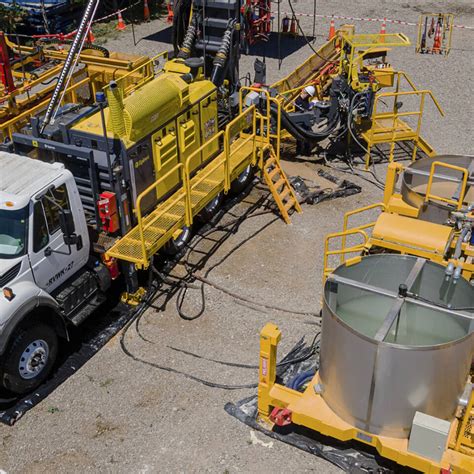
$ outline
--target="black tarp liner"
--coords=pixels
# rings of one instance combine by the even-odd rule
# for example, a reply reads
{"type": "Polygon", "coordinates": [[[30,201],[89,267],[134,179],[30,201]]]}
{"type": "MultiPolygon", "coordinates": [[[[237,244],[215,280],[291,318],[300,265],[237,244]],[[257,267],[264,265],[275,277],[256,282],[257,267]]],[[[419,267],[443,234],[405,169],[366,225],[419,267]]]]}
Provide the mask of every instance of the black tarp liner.
{"type": "MultiPolygon", "coordinates": [[[[357,442],[341,442],[335,439],[321,435],[309,429],[295,425],[280,427],[275,426],[272,431],[263,426],[256,421],[257,411],[257,395],[253,395],[242,400],[235,404],[230,402],[225,405],[226,412],[252,428],[261,432],[277,440],[284,442],[309,453],[325,459],[347,472],[352,474],[361,473],[376,473],[413,472],[415,471],[400,468],[395,464],[380,457],[375,449],[357,442]]],[[[318,368],[318,352],[313,356],[302,362],[286,365],[280,365],[277,369],[277,382],[284,385],[297,374],[313,369],[318,368]]],[[[309,346],[301,340],[295,346],[280,363],[286,361],[300,358],[309,351],[309,346]]]]}
{"type": "Polygon", "coordinates": [[[0,422],[11,426],[15,424],[26,412],[34,407],[44,399],[66,380],[78,370],[111,339],[115,335],[119,332],[133,315],[135,310],[119,303],[112,311],[94,321],[87,321],[80,330],[80,334],[75,334],[71,346],[64,352],[63,357],[59,360],[58,365],[51,378],[41,385],[37,390],[21,399],[6,399],[0,400],[0,422]]]}

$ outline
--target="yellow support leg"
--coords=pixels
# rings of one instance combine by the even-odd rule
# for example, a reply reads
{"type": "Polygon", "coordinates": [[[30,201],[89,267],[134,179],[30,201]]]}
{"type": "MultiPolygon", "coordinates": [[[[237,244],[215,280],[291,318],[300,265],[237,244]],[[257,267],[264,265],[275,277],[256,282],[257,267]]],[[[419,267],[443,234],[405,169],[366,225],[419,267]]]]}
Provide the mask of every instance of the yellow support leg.
{"type": "Polygon", "coordinates": [[[271,323],[267,323],[262,330],[260,334],[260,348],[259,371],[258,400],[258,409],[259,417],[267,421],[272,410],[270,391],[275,384],[277,363],[276,359],[277,355],[277,346],[281,338],[281,332],[275,324],[271,323]]]}

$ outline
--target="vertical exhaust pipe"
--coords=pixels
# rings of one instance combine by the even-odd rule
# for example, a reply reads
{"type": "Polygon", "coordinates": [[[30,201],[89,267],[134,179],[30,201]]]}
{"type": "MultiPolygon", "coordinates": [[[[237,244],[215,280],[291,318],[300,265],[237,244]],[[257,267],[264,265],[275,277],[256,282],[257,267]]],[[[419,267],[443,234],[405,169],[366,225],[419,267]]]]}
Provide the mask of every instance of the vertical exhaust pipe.
{"type": "Polygon", "coordinates": [[[122,137],[126,135],[126,130],[124,114],[124,107],[122,93],[120,89],[115,81],[110,81],[109,86],[107,90],[107,94],[109,107],[110,119],[112,127],[112,130],[117,136],[122,137]]]}

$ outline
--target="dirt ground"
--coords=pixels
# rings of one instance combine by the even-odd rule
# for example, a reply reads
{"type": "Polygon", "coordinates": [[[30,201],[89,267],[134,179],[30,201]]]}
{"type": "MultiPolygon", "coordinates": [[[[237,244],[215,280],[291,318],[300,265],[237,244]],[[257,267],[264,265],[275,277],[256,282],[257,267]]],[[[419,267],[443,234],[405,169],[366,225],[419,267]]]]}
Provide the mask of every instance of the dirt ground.
{"type": "MultiPolygon", "coordinates": [[[[218,472],[339,472],[338,468],[313,456],[254,432],[224,411],[225,402],[239,400],[254,393],[255,389],[227,390],[208,387],[177,374],[156,369],[145,362],[167,366],[209,381],[235,385],[254,383],[258,379],[256,370],[230,367],[176,352],[171,347],[187,350],[209,358],[248,364],[258,363],[259,331],[269,321],[276,322],[283,332],[280,354],[285,353],[304,335],[311,339],[316,329],[314,318],[247,305],[211,287],[205,287],[205,311],[197,321],[185,321],[178,316],[173,297],[162,309],[149,308],[137,328],[132,325],[125,338],[127,348],[140,362],[124,354],[117,336],[83,367],[38,406],[29,412],[12,428],[0,426],[0,468],[9,473],[31,472],[218,472]]],[[[214,282],[250,299],[297,311],[317,312],[320,306],[323,239],[326,234],[340,229],[344,212],[380,199],[382,191],[357,177],[348,178],[363,186],[362,194],[304,207],[302,214],[293,215],[293,224],[289,226],[270,212],[262,213],[263,207],[255,210],[209,259],[205,268],[214,282]]],[[[447,58],[415,55],[413,46],[392,51],[390,60],[398,68],[407,72],[419,87],[432,89],[447,116],[441,118],[431,103],[427,106],[423,134],[439,153],[472,154],[474,149],[472,82],[474,67],[474,31],[458,29],[454,33],[453,50],[447,58]]],[[[416,22],[420,10],[436,9],[436,2],[418,1],[416,7],[400,1],[338,0],[318,3],[318,13],[365,17],[374,16],[416,22]]],[[[134,28],[138,43],[134,48],[130,24],[120,38],[107,43],[107,48],[151,55],[169,47],[163,41],[170,35],[166,21],[158,20],[134,28]]],[[[284,45],[284,60],[279,71],[273,39],[266,48],[269,83],[288,73],[311,53],[310,49],[297,40],[286,39],[284,45]]],[[[469,1],[443,3],[443,9],[455,11],[457,24],[474,25],[474,9],[469,1]]],[[[220,222],[225,223],[246,212],[266,191],[258,185],[243,201],[234,206],[220,222]]],[[[198,311],[201,299],[199,290],[190,290],[184,306],[187,312],[198,311]]],[[[329,21],[317,19],[315,45],[322,43],[328,32],[329,21]]],[[[401,31],[414,40],[416,27],[388,25],[388,32],[401,31]]],[[[293,1],[298,12],[312,14],[312,1],[293,1]]],[[[242,57],[241,76],[251,70],[255,56],[242,57]]],[[[380,24],[355,22],[358,31],[378,31],[380,24]]],[[[312,18],[303,16],[300,24],[311,35],[312,18]]],[[[165,301],[162,295],[153,305],[157,308],[165,301]]],[[[206,249],[212,244],[204,240],[199,248],[206,249]]],[[[286,0],[282,4],[282,11],[289,11],[286,0]]],[[[218,231],[209,237],[220,237],[218,231]]]]}

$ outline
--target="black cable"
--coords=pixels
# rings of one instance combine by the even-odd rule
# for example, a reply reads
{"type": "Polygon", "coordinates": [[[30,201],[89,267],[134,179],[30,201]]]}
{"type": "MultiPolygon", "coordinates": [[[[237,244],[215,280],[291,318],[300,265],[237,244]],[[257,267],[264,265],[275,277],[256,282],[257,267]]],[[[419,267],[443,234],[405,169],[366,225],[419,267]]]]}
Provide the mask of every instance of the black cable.
{"type": "Polygon", "coordinates": [[[453,307],[439,303],[437,303],[421,296],[421,295],[414,293],[408,292],[407,295],[408,296],[416,300],[419,300],[433,305],[441,308],[450,310],[455,311],[474,311],[474,307],[453,307]]]}
{"type": "Polygon", "coordinates": [[[296,14],[291,0],[288,0],[290,8],[292,12],[292,15],[295,17],[298,28],[300,31],[304,39],[307,44],[316,55],[325,62],[325,64],[321,66],[321,67],[330,62],[335,62],[337,61],[333,60],[323,57],[318,51],[316,51],[306,36],[299,22],[296,18],[296,14]]]}
{"type": "MultiPolygon", "coordinates": [[[[174,347],[168,345],[167,347],[172,350],[192,357],[216,363],[222,365],[239,368],[252,369],[259,369],[259,365],[246,364],[224,361],[218,359],[208,358],[204,356],[188,351],[184,349],[174,347]]],[[[321,332],[319,330],[314,337],[311,344],[308,349],[307,353],[295,359],[283,360],[277,363],[277,367],[280,367],[297,363],[302,362],[308,359],[316,353],[317,346],[316,341],[319,336],[320,336],[321,332]]]]}
{"type": "Polygon", "coordinates": [[[129,329],[136,319],[142,316],[147,308],[149,303],[152,299],[156,291],[152,284],[148,289],[146,298],[145,299],[133,315],[122,331],[120,339],[120,345],[123,352],[133,360],[160,370],[180,375],[209,387],[214,388],[218,388],[226,390],[235,390],[249,388],[256,388],[258,384],[252,384],[232,385],[216,383],[197,377],[193,375],[176,369],[172,367],[160,365],[146,360],[136,356],[126,347],[125,340],[126,335],[129,329]]]}

